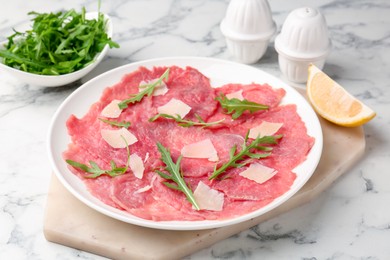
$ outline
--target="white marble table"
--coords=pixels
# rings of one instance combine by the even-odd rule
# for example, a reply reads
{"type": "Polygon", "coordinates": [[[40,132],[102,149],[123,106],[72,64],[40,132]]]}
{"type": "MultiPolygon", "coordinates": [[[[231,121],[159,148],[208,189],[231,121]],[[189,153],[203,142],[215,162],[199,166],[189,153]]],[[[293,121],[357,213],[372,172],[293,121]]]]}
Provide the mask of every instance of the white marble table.
{"type": "MultiPolygon", "coordinates": [[[[214,258],[239,259],[390,259],[390,177],[388,168],[390,159],[389,139],[390,117],[388,109],[390,98],[390,3],[385,0],[368,1],[336,0],[307,1],[303,0],[291,1],[271,0],[270,5],[279,30],[288,13],[293,9],[304,6],[318,7],[326,17],[333,46],[324,70],[349,91],[374,109],[378,114],[374,120],[364,126],[367,144],[365,156],[326,192],[312,202],[190,256],[185,259],[205,259],[214,258]]],[[[0,78],[0,259],[99,259],[99,256],[47,242],[42,232],[44,210],[51,172],[46,149],[46,139],[49,123],[55,111],[64,99],[82,83],[103,72],[127,63],[151,58],[171,56],[202,56],[232,60],[219,29],[219,24],[226,10],[227,0],[113,0],[103,1],[101,10],[112,17],[115,28],[114,39],[120,43],[121,49],[111,50],[103,63],[79,82],[65,87],[45,88],[27,85],[1,71],[0,78]]],[[[28,20],[27,11],[46,12],[72,8],[80,10],[82,2],[75,0],[30,1],[14,0],[0,6],[0,40],[4,40],[11,32],[11,28],[28,20]]],[[[276,53],[271,42],[266,54],[255,66],[280,78],[276,53]]],[[[85,5],[88,11],[97,10],[97,1],[86,1],[85,5]]]]}

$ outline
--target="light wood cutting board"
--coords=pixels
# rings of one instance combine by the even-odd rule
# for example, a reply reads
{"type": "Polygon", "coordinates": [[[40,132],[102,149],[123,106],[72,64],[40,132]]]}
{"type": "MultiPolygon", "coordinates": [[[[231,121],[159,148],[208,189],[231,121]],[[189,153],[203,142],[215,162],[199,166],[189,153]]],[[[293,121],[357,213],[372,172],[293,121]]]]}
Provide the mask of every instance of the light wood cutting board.
{"type": "Polygon", "coordinates": [[[47,240],[67,246],[111,258],[116,259],[178,259],[202,249],[278,215],[312,200],[327,188],[363,155],[365,146],[364,133],[362,127],[352,128],[342,128],[321,120],[324,137],[324,150],[318,167],[313,175],[300,191],[286,202],[273,210],[261,216],[239,224],[221,228],[197,231],[172,231],[151,229],[128,224],[103,215],[83,204],[66,190],[53,174],[48,194],[44,224],[44,234],[47,240]]]}

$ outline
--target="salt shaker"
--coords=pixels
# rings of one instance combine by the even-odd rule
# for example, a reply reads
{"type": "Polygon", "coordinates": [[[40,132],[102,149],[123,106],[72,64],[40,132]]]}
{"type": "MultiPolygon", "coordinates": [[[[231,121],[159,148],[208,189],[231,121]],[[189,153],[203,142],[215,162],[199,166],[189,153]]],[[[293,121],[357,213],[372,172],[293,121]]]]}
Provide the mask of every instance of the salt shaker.
{"type": "Polygon", "coordinates": [[[276,31],[276,25],[272,18],[271,10],[267,0],[231,0],[228,6],[225,16],[220,25],[221,32],[225,36],[228,49],[239,62],[247,64],[252,64],[258,61],[264,54],[267,48],[269,41],[276,31]]]}
{"type": "Polygon", "coordinates": [[[300,83],[304,83],[307,81],[309,64],[312,63],[322,70],[327,56],[331,48],[331,42],[328,35],[328,31],[325,18],[317,9],[309,7],[303,7],[294,10],[288,15],[283,25],[280,33],[275,39],[275,48],[278,53],[279,66],[281,71],[289,81],[300,83]]]}

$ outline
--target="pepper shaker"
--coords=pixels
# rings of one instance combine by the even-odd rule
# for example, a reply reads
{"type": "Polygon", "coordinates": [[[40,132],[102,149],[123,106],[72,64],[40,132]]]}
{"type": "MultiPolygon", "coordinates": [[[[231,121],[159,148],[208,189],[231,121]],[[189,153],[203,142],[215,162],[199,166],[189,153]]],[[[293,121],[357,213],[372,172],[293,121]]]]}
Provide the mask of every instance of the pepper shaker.
{"type": "Polygon", "coordinates": [[[294,10],[288,15],[283,25],[280,33],[275,39],[275,48],[278,53],[278,58],[280,70],[286,77],[290,81],[298,83],[304,83],[307,81],[309,64],[312,63],[321,69],[323,68],[326,58],[330,51],[331,47],[331,42],[328,35],[328,31],[325,18],[317,9],[309,7],[303,7],[294,10]]]}
{"type": "Polygon", "coordinates": [[[276,33],[276,25],[272,18],[271,10],[267,0],[231,0],[228,6],[225,16],[220,25],[221,32],[225,36],[228,49],[238,61],[247,64],[252,64],[257,62],[264,54],[267,48],[270,38],[276,33]]]}

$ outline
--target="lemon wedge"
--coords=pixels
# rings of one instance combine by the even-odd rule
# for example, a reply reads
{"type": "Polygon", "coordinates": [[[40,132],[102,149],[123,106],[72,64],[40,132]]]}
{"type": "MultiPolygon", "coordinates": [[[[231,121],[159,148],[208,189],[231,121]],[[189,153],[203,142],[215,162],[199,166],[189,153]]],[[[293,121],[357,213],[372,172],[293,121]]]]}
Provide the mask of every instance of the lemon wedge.
{"type": "Polygon", "coordinates": [[[310,64],[308,70],[307,93],[308,98],[314,109],[318,114],[329,121],[338,125],[349,127],[353,127],[362,125],[375,117],[376,113],[370,108],[353,96],[321,70],[313,64],[310,64]]]}

